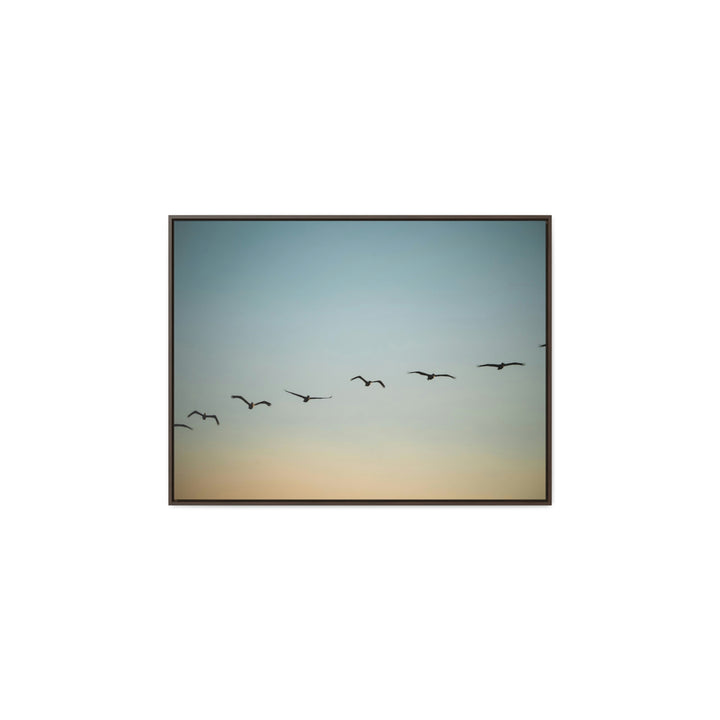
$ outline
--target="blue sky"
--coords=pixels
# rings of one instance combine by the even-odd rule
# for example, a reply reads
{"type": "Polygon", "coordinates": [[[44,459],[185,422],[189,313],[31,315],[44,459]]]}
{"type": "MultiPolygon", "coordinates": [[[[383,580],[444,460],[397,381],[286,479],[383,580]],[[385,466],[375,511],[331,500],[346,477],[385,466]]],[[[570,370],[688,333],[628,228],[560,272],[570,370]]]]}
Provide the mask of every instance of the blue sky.
{"type": "Polygon", "coordinates": [[[188,422],[195,430],[175,430],[176,497],[183,498],[495,498],[543,498],[545,479],[545,351],[537,347],[545,340],[545,222],[538,221],[174,221],[174,313],[175,422],[188,422]],[[185,415],[195,409],[217,414],[222,425],[218,426],[185,415]],[[306,403],[284,392],[284,388],[301,394],[332,395],[332,399],[306,403]],[[356,374],[385,381],[386,389],[348,381],[356,374]],[[250,411],[230,394],[273,403],[250,411]],[[457,380],[409,375],[410,370],[453,373],[457,380]],[[523,361],[526,367],[476,368],[477,363],[523,361]]]}

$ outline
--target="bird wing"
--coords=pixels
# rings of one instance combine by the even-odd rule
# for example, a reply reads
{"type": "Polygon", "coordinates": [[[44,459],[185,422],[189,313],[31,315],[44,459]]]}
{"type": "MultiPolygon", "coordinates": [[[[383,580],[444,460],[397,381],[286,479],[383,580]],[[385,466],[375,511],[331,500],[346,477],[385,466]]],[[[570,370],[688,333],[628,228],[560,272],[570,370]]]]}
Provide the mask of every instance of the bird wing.
{"type": "Polygon", "coordinates": [[[476,366],[479,367],[489,367],[487,366],[495,367],[499,367],[499,364],[484,364],[476,366]]]}
{"type": "Polygon", "coordinates": [[[174,427],[184,427],[188,429],[194,429],[189,426],[188,425],[179,423],[180,424],[174,424],[174,427]]]}
{"type": "Polygon", "coordinates": [[[295,393],[294,392],[285,390],[285,392],[289,393],[301,398],[304,398],[305,396],[295,393]]]}
{"type": "Polygon", "coordinates": [[[408,375],[409,374],[419,374],[429,377],[429,374],[421,371],[409,371],[408,375]]]}
{"type": "Polygon", "coordinates": [[[256,402],[255,405],[262,405],[264,404],[268,406],[271,406],[271,403],[267,401],[259,401],[261,402],[256,402]]]}
{"type": "Polygon", "coordinates": [[[243,400],[248,406],[250,405],[249,401],[246,400],[243,396],[237,395],[232,395],[231,398],[235,398],[243,400]]]}
{"type": "Polygon", "coordinates": [[[516,365],[523,366],[526,364],[524,363],[516,362],[513,362],[509,363],[505,363],[505,366],[516,365]]]}
{"type": "Polygon", "coordinates": [[[220,424],[218,419],[216,415],[207,414],[206,418],[213,418],[215,419],[217,424],[219,425],[220,424]]]}
{"type": "Polygon", "coordinates": [[[200,412],[196,410],[194,411],[193,411],[187,416],[188,418],[195,414],[202,416],[202,412],[201,414],[200,412]]]}
{"type": "Polygon", "coordinates": [[[546,347],[546,344],[542,344],[540,345],[538,346],[540,347],[546,347]]]}
{"type": "Polygon", "coordinates": [[[457,379],[453,376],[449,374],[436,374],[436,377],[448,377],[453,379],[457,379]]]}
{"type": "Polygon", "coordinates": [[[384,389],[385,388],[385,384],[380,380],[374,380],[376,381],[371,381],[371,385],[373,383],[377,383],[381,385],[384,389]]]}
{"type": "Polygon", "coordinates": [[[310,396],[309,399],[331,399],[332,397],[333,396],[318,397],[314,396],[310,396]]]}
{"type": "Polygon", "coordinates": [[[359,376],[352,377],[350,381],[357,379],[360,379],[364,381],[362,382],[367,382],[363,377],[358,375],[359,376]]]}

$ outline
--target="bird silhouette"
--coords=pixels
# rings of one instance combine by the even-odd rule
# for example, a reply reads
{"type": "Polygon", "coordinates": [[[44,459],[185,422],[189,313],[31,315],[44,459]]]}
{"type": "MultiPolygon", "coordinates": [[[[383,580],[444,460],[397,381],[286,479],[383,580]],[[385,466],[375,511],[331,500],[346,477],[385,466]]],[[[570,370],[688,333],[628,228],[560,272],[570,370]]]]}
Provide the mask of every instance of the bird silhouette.
{"type": "Polygon", "coordinates": [[[494,367],[501,371],[505,367],[513,365],[524,366],[526,363],[512,362],[511,363],[489,364],[484,364],[476,366],[478,367],[494,367]]]}
{"type": "Polygon", "coordinates": [[[309,400],[316,399],[331,399],[332,397],[333,396],[322,397],[318,397],[306,395],[303,395],[289,391],[285,390],[286,393],[292,394],[303,399],[303,402],[307,403],[309,400]]]}
{"type": "Polygon", "coordinates": [[[420,371],[409,371],[408,374],[420,374],[426,376],[426,379],[429,381],[437,377],[448,377],[454,379],[456,377],[448,374],[443,374],[433,373],[431,374],[420,371]]]}
{"type": "Polygon", "coordinates": [[[218,419],[216,415],[212,414],[209,414],[195,410],[190,413],[187,417],[189,418],[190,417],[194,414],[201,416],[203,420],[207,420],[205,419],[210,418],[216,419],[215,420],[218,425],[220,424],[218,419]]]}
{"type": "Polygon", "coordinates": [[[367,380],[361,376],[357,375],[359,376],[352,377],[350,381],[352,381],[356,379],[360,379],[365,383],[365,387],[369,387],[371,384],[376,383],[380,384],[383,388],[385,388],[385,384],[380,380],[376,380],[370,381],[367,380]]]}
{"type": "Polygon", "coordinates": [[[271,403],[267,401],[254,402],[250,402],[246,400],[243,396],[237,395],[232,395],[231,398],[240,399],[244,401],[247,405],[249,410],[252,410],[256,406],[265,404],[263,405],[271,406],[271,403]]]}
{"type": "Polygon", "coordinates": [[[193,428],[185,424],[180,423],[176,423],[173,427],[183,427],[188,429],[193,430],[193,428]]]}

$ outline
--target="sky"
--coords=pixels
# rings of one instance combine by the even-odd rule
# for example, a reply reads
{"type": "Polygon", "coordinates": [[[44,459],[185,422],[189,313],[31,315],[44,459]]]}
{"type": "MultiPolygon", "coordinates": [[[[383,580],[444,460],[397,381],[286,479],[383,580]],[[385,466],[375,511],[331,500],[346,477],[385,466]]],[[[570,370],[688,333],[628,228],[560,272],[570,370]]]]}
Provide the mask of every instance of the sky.
{"type": "Polygon", "coordinates": [[[544,221],[418,220],[311,221],[175,220],[174,229],[174,422],[192,426],[174,429],[174,490],[176,499],[497,500],[545,498],[546,404],[545,350],[538,347],[546,338],[546,250],[544,221]],[[477,368],[479,363],[524,362],[525,367],[477,368]],[[273,404],[252,409],[230,395],[273,404]],[[333,398],[304,402],[285,391],[333,398]],[[194,410],[218,415],[219,427],[214,420],[186,416],[194,410]],[[455,375],[429,381],[412,370],[455,375]],[[354,375],[385,382],[366,387],[354,375]]]}

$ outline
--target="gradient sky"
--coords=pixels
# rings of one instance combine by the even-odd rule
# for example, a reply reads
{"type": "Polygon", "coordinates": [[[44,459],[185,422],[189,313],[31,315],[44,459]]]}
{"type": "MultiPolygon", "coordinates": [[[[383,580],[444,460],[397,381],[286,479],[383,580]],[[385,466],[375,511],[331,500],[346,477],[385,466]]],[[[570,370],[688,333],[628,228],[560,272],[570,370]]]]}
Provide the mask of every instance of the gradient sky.
{"type": "Polygon", "coordinates": [[[545,352],[546,274],[545,222],[539,221],[206,221],[174,221],[174,421],[190,424],[195,430],[174,429],[175,499],[543,499],[545,495],[545,352]],[[232,394],[273,403],[249,411],[242,401],[229,399],[232,394]],[[186,415],[195,409],[219,415],[221,426],[186,415]],[[283,391],[330,396],[334,399],[303,402],[283,391]],[[456,380],[441,378],[430,381],[410,370],[455,374],[456,380]],[[525,362],[526,367],[477,368],[478,363],[525,362]],[[349,380],[357,375],[385,381],[386,389],[349,380]]]}

